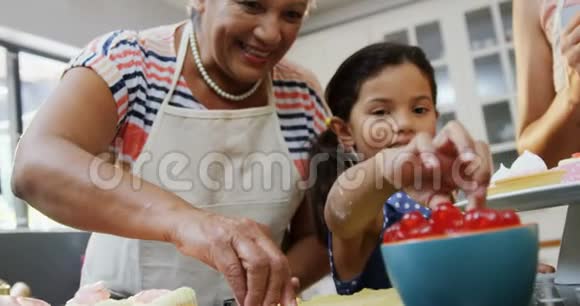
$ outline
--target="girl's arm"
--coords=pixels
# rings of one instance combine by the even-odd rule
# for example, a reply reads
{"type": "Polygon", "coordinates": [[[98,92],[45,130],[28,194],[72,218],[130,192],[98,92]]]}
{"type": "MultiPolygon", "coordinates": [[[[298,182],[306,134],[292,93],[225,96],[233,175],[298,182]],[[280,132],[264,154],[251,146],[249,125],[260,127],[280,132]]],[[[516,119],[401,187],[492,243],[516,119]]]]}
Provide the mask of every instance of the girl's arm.
{"type": "Polygon", "coordinates": [[[382,172],[383,156],[382,152],[373,157],[362,162],[348,169],[340,175],[330,190],[325,208],[325,219],[330,232],[335,236],[347,240],[355,238],[369,230],[376,232],[376,224],[382,224],[376,220],[382,217],[382,208],[384,203],[389,196],[393,194],[396,190],[384,177],[382,172]]]}
{"type": "Polygon", "coordinates": [[[580,141],[574,141],[580,131],[580,108],[577,101],[580,97],[580,80],[575,72],[570,80],[570,86],[556,95],[553,84],[552,63],[552,49],[543,32],[540,21],[540,10],[541,0],[514,0],[514,25],[518,91],[518,107],[519,111],[517,143],[519,151],[529,150],[541,156],[549,166],[555,166],[560,159],[580,150],[580,141]]]}
{"type": "Polygon", "coordinates": [[[325,208],[325,219],[329,230],[332,234],[332,247],[334,266],[341,281],[350,280],[358,276],[363,270],[370,255],[375,247],[382,228],[383,218],[382,208],[386,199],[396,191],[394,187],[385,180],[380,167],[376,167],[382,162],[382,152],[373,157],[346,170],[336,181],[329,192],[325,208]]]}
{"type": "Polygon", "coordinates": [[[374,233],[380,231],[383,217],[382,208],[386,200],[399,189],[412,188],[418,189],[421,196],[418,200],[422,203],[428,205],[434,200],[440,201],[442,195],[448,200],[450,191],[456,188],[454,184],[435,189],[435,184],[429,182],[433,180],[433,174],[442,166],[449,170],[450,163],[445,156],[438,154],[437,150],[446,149],[451,146],[453,152],[464,152],[468,149],[475,153],[473,141],[461,125],[453,122],[447,125],[435,139],[426,133],[418,133],[409,144],[402,147],[383,149],[372,157],[348,169],[341,174],[334,183],[328,195],[325,207],[325,219],[330,232],[342,239],[350,239],[358,237],[367,232],[374,233]],[[421,186],[416,186],[416,178],[422,178],[421,186]],[[434,141],[441,144],[436,148],[434,141]],[[444,189],[448,187],[453,189],[444,189]]]}

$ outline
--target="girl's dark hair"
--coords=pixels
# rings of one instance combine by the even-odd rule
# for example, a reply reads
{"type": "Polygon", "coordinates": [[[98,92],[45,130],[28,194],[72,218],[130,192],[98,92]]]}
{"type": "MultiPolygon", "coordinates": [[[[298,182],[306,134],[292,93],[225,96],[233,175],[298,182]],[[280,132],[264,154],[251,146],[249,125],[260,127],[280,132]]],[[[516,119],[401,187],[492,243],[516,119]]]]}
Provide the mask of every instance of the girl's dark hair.
{"type": "MultiPolygon", "coordinates": [[[[418,47],[385,42],[370,45],[359,50],[344,61],[339,67],[329,82],[326,89],[325,98],[334,116],[338,117],[348,123],[352,108],[358,99],[360,88],[368,80],[376,76],[386,67],[400,65],[404,63],[410,63],[416,66],[429,82],[434,103],[437,95],[437,90],[433,68],[423,51],[418,47]]],[[[311,166],[311,178],[315,179],[313,186],[306,193],[306,198],[312,210],[319,239],[326,244],[328,237],[328,230],[324,217],[324,209],[328,193],[341,172],[347,169],[349,163],[343,163],[353,158],[339,148],[340,144],[336,135],[329,128],[317,137],[312,143],[309,154],[311,166]]]]}

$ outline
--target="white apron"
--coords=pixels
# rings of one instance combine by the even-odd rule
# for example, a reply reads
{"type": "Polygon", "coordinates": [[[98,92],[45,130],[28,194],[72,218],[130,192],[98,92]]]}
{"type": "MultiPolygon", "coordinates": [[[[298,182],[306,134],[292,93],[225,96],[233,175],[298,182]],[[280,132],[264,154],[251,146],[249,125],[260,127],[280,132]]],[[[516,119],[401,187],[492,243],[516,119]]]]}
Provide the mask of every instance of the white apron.
{"type": "MultiPolygon", "coordinates": [[[[250,218],[269,227],[276,243],[281,244],[285,232],[304,195],[296,187],[301,177],[291,158],[281,131],[270,87],[268,106],[236,110],[194,110],[171,106],[169,102],[179,80],[187,49],[191,27],[186,23],[183,33],[172,86],[161,105],[142,152],[132,168],[135,174],[148,181],[173,192],[196,207],[228,216],[250,218]]],[[[174,289],[184,285],[195,289],[201,306],[220,306],[233,296],[222,275],[197,260],[181,255],[171,243],[137,240],[95,233],[90,239],[82,275],[82,284],[104,280],[112,291],[122,296],[131,295],[144,289],[159,288],[174,289]]]]}

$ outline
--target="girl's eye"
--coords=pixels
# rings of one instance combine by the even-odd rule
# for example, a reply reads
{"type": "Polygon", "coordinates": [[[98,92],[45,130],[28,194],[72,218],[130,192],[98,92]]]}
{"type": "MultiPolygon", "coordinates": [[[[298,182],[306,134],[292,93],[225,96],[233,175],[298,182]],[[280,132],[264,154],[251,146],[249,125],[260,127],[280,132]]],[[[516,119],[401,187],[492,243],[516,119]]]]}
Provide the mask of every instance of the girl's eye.
{"type": "Polygon", "coordinates": [[[383,109],[378,110],[372,111],[372,115],[375,115],[380,116],[388,114],[389,112],[383,109]]]}
{"type": "Polygon", "coordinates": [[[429,110],[428,108],[424,107],[416,107],[414,110],[415,113],[418,114],[424,114],[428,112],[429,110]]]}
{"type": "Polygon", "coordinates": [[[297,22],[301,21],[303,17],[303,13],[296,11],[289,11],[285,14],[287,19],[293,22],[297,22]]]}

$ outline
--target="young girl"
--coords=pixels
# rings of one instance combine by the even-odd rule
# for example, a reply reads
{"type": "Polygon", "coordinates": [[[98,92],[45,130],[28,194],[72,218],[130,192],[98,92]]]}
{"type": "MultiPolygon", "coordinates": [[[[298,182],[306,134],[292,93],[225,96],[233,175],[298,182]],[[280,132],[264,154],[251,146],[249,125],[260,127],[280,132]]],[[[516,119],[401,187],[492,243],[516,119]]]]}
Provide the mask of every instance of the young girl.
{"type": "Polygon", "coordinates": [[[450,122],[437,134],[436,86],[433,69],[424,53],[416,47],[386,43],[377,43],[364,48],[349,57],[339,68],[329,83],[326,92],[326,99],[334,116],[328,120],[329,130],[321,134],[311,151],[311,160],[320,162],[311,168],[317,179],[308,194],[318,225],[320,238],[328,244],[334,281],[339,294],[352,294],[365,288],[379,289],[391,287],[381,257],[379,246],[384,230],[400,219],[404,213],[416,210],[425,215],[430,215],[429,207],[450,200],[451,191],[463,188],[472,206],[483,206],[492,165],[488,146],[482,142],[474,141],[458,122],[450,122]]]}

